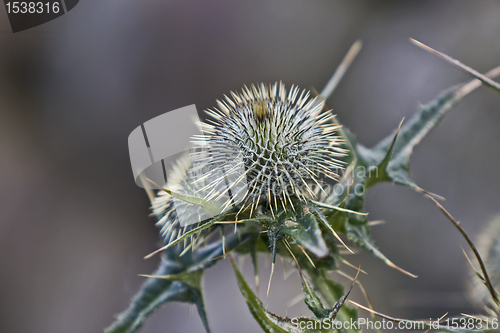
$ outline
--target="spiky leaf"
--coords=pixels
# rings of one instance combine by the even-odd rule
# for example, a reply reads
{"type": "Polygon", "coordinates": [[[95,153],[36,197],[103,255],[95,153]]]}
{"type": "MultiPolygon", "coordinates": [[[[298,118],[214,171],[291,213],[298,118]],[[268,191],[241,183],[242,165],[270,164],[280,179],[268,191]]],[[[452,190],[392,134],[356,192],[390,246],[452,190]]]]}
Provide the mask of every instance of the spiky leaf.
{"type": "Polygon", "coordinates": [[[246,224],[238,229],[238,232],[225,239],[225,245],[221,241],[217,241],[193,251],[189,250],[181,257],[182,247],[176,245],[166,250],[159,267],[152,275],[156,277],[151,277],[146,280],[139,291],[134,297],[130,305],[105,332],[110,333],[133,333],[138,331],[146,318],[164,303],[176,301],[191,303],[196,305],[206,331],[210,332],[203,301],[201,284],[202,274],[205,269],[213,265],[222,257],[224,250],[229,251],[243,245],[259,236],[260,228],[253,224],[246,224]]]}
{"type": "MultiPolygon", "coordinates": [[[[371,149],[365,147],[357,142],[355,137],[346,127],[339,130],[346,143],[349,153],[348,159],[351,163],[352,175],[353,182],[352,187],[354,191],[350,193],[345,205],[347,209],[362,212],[364,208],[364,200],[367,189],[377,183],[386,181],[409,187],[420,192],[426,193],[410,177],[410,157],[414,149],[431,130],[436,127],[446,113],[467,94],[478,86],[471,87],[472,82],[467,85],[461,85],[453,87],[442,93],[431,102],[420,107],[411,119],[402,126],[399,130],[383,139],[371,149]],[[356,170],[363,170],[366,172],[356,172],[356,170]],[[356,189],[364,189],[364,191],[356,191],[356,189]]],[[[358,246],[372,253],[391,267],[398,268],[378,250],[370,236],[370,229],[367,218],[363,216],[330,210],[326,214],[331,226],[336,230],[345,234],[347,238],[358,246]]]]}
{"type": "Polygon", "coordinates": [[[289,210],[280,216],[279,217],[279,224],[281,227],[281,231],[283,234],[288,236],[297,243],[313,253],[316,257],[320,258],[325,257],[328,253],[328,249],[322,235],[317,218],[306,204],[297,200],[294,203],[295,210],[289,210]]]}
{"type": "MultiPolygon", "coordinates": [[[[320,299],[316,294],[312,287],[303,274],[301,274],[303,289],[305,297],[305,302],[308,307],[315,315],[318,319],[322,320],[327,318],[331,320],[335,319],[340,310],[344,304],[351,290],[350,290],[344,295],[334,304],[332,308],[325,308],[322,303],[320,299]]],[[[352,316],[349,318],[353,318],[352,316]]]]}
{"type": "Polygon", "coordinates": [[[298,318],[283,318],[268,311],[246,282],[233,260],[233,265],[239,288],[246,301],[250,311],[265,333],[326,333],[337,332],[337,330],[327,329],[320,329],[324,326],[318,319],[302,317],[298,318]],[[312,329],[307,327],[322,327],[319,329],[312,329]]]}
{"type": "MultiPolygon", "coordinates": [[[[326,269],[318,269],[316,270],[308,270],[312,280],[312,284],[315,290],[316,290],[320,293],[331,308],[331,311],[335,311],[335,318],[342,322],[356,322],[358,317],[358,313],[357,309],[348,306],[344,304],[345,300],[344,287],[338,283],[329,278],[326,269]]],[[[361,330],[353,325],[345,328],[344,331],[348,333],[359,333],[361,330]]]]}

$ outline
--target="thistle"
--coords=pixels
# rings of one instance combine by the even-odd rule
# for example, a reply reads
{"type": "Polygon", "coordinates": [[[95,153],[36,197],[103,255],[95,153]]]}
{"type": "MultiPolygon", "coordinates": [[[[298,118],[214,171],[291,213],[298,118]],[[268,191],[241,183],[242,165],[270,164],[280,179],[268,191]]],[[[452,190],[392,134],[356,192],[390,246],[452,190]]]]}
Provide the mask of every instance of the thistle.
{"type": "MultiPolygon", "coordinates": [[[[112,333],[136,333],[147,316],[166,302],[181,301],[196,305],[206,331],[210,332],[203,299],[202,280],[203,271],[228,255],[232,262],[239,287],[252,314],[265,332],[312,332],[326,322],[351,323],[359,318],[357,311],[344,303],[350,292],[344,293],[343,286],[328,276],[332,270],[348,277],[336,264],[342,263],[352,267],[342,256],[332,235],[347,248],[337,233],[342,233],[351,243],[371,253],[391,267],[416,278],[394,264],[376,248],[369,229],[376,223],[369,221],[364,211],[365,191],[378,182],[389,182],[405,186],[424,194],[441,210],[460,231],[471,247],[482,270],[476,273],[487,286],[492,300],[489,317],[451,318],[452,327],[442,324],[444,316],[435,322],[405,320],[387,316],[373,310],[367,297],[368,308],[351,300],[354,305],[386,319],[421,328],[451,332],[498,332],[499,296],[496,290],[499,283],[500,224],[496,221],[483,240],[486,258],[484,262],[459,222],[437,201],[413,181],[410,174],[410,157],[415,147],[439,122],[448,110],[483,82],[500,91],[489,78],[500,74],[500,66],[484,75],[472,74],[479,79],[451,88],[420,108],[409,121],[372,148],[366,148],[357,142],[354,135],[336,125],[331,114],[323,111],[323,104],[294,86],[287,94],[282,84],[252,86],[219,102],[219,108],[207,111],[213,118],[212,122],[201,124],[206,135],[195,138],[197,151],[180,158],[170,174],[167,185],[153,202],[153,212],[158,217],[165,245],[148,256],[167,250],[157,270],[145,282],[129,306],[105,332],[112,333]],[[260,252],[270,253],[273,264],[268,286],[269,291],[276,254],[294,262],[299,270],[305,302],[315,317],[282,318],[270,312],[248,285],[233,260],[232,255],[251,256],[258,290],[258,256],[260,252]],[[335,179],[342,163],[337,159],[345,153],[336,132],[341,134],[349,151],[350,167],[346,171],[338,189],[322,187],[322,176],[335,179]],[[224,238],[225,224],[235,224],[234,233],[224,238]],[[350,173],[356,168],[376,171],[376,178],[366,173],[350,173]],[[215,229],[221,231],[222,239],[213,241],[208,239],[215,229]],[[207,246],[195,248],[200,239],[207,240],[207,246]],[[361,185],[364,191],[350,191],[361,185]],[[485,265],[492,274],[490,280],[485,265]],[[204,221],[207,212],[211,217],[204,221]]],[[[360,43],[356,41],[320,96],[327,100],[360,47],[360,43]]],[[[360,333],[359,325],[331,328],[332,332],[360,333]]],[[[354,278],[365,295],[361,283],[354,278]]]]}
{"type": "MultiPolygon", "coordinates": [[[[181,236],[188,231],[199,226],[200,222],[209,218],[202,207],[176,198],[165,191],[159,191],[156,197],[152,203],[152,208],[153,213],[158,219],[157,225],[160,229],[160,233],[166,245],[181,236]]],[[[196,175],[194,171],[193,164],[189,153],[185,153],[177,159],[167,177],[168,181],[166,185],[170,190],[182,195],[195,196],[200,194],[199,182],[195,182],[196,175]]],[[[202,240],[206,231],[197,235],[196,239],[191,239],[194,249],[198,243],[198,240],[202,240]]]]}
{"type": "MultiPolygon", "coordinates": [[[[493,219],[485,230],[481,234],[478,240],[478,249],[482,257],[492,284],[495,290],[500,290],[500,216],[498,216],[493,219]]],[[[477,278],[473,280],[475,282],[473,294],[473,298],[478,304],[487,306],[498,311],[498,305],[493,300],[490,294],[486,288],[484,288],[483,281],[477,278]]]]}
{"type": "Polygon", "coordinates": [[[287,239],[298,243],[319,257],[329,254],[319,226],[324,225],[341,243],[345,245],[320,212],[311,206],[310,199],[316,199],[324,176],[333,179],[340,178],[336,172],[344,164],[337,158],[345,155],[345,150],[339,146],[343,142],[335,133],[340,127],[334,121],[331,112],[323,112],[324,103],[315,98],[310,98],[310,93],[293,86],[287,94],[283,83],[268,86],[263,84],[244,88],[240,94],[232,93],[232,99],[226,96],[225,101],[217,101],[220,108],[206,111],[214,119],[210,122],[200,123],[205,135],[193,137],[194,149],[190,154],[191,162],[180,160],[167,187],[152,206],[157,215],[165,214],[158,223],[162,226],[162,233],[169,236],[165,246],[145,257],[149,257],[214,226],[218,224],[256,222],[261,224],[267,236],[273,265],[276,257],[278,243],[287,239]],[[200,223],[203,206],[191,204],[197,201],[195,197],[204,199],[204,208],[219,207],[219,216],[206,223],[200,223]],[[191,201],[185,202],[174,212],[171,195],[191,201]],[[186,217],[193,222],[180,223],[176,218],[186,217]],[[195,223],[194,228],[182,229],[178,226],[195,223]],[[244,219],[237,219],[241,212],[244,219]],[[257,209],[257,218],[252,218],[257,209]],[[231,221],[223,221],[228,217],[231,221]]]}
{"type": "MultiPolygon", "coordinates": [[[[334,115],[329,112],[323,112],[324,103],[316,98],[310,98],[310,93],[293,85],[288,93],[282,83],[270,85],[262,84],[244,88],[240,94],[231,92],[232,98],[227,97],[222,101],[217,101],[219,107],[206,111],[214,120],[200,124],[205,134],[194,139],[195,146],[203,149],[193,157],[199,161],[204,161],[210,170],[224,170],[226,176],[220,177],[208,174],[205,179],[211,179],[206,189],[209,194],[206,199],[218,199],[226,187],[232,191],[232,197],[239,197],[242,204],[241,210],[250,208],[250,217],[261,202],[267,202],[273,215],[289,204],[294,207],[291,198],[295,196],[301,201],[316,197],[312,186],[321,186],[321,176],[338,180],[337,170],[341,169],[343,163],[337,159],[346,153],[340,146],[342,140],[334,134],[340,127],[333,122],[334,115]],[[228,184],[228,178],[233,180],[228,184]]],[[[230,205],[227,201],[224,209],[230,205]]]]}

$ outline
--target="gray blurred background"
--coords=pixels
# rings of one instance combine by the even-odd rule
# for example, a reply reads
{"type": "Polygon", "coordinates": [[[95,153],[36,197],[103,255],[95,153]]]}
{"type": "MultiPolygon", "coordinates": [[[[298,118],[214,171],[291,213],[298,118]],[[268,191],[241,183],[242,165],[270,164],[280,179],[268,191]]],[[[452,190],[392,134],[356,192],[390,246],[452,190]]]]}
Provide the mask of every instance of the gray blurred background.
{"type": "MultiPolygon", "coordinates": [[[[136,126],[162,113],[195,103],[199,111],[214,106],[216,98],[245,84],[283,80],[286,84],[321,90],[354,40],[363,39],[364,48],[329,102],[342,123],[353,130],[361,143],[370,146],[395,129],[403,117],[409,117],[420,103],[427,102],[449,86],[468,80],[465,74],[407,41],[410,36],[457,58],[483,73],[500,64],[500,1],[347,1],[328,0],[100,1],[81,1],[71,12],[47,24],[13,35],[3,8],[0,12],[0,332],[72,333],[101,332],[127,304],[144,279],[138,275],[152,272],[160,259],[141,259],[158,246],[158,235],[149,213],[147,195],[134,184],[128,153],[127,136],[136,126]]],[[[429,201],[408,189],[385,184],[374,187],[366,197],[371,220],[384,219],[387,223],[372,230],[377,245],[395,263],[419,276],[416,280],[401,274],[363,252],[348,259],[370,273],[360,277],[376,309],[398,317],[425,318],[476,311],[462,291],[469,285],[468,267],[459,245],[465,245],[457,231],[429,201]]],[[[499,212],[500,96],[484,87],[467,97],[415,151],[411,169],[419,186],[447,198],[444,204],[474,238],[494,215],[499,212]]],[[[213,332],[260,332],[236,285],[234,274],[227,259],[205,273],[205,293],[208,316],[213,332]]],[[[204,332],[195,308],[179,303],[171,303],[158,310],[144,326],[143,332],[204,332]]],[[[287,303],[302,291],[297,272],[286,280],[276,273],[269,298],[261,291],[262,300],[274,312],[284,316],[311,315],[302,303],[287,307],[287,303]]],[[[267,283],[269,268],[262,262],[262,282],[267,283]]],[[[251,280],[250,264],[247,260],[244,271],[251,280]]],[[[341,268],[351,275],[356,272],[345,266],[341,268]]],[[[364,302],[357,291],[352,298],[364,302]]]]}

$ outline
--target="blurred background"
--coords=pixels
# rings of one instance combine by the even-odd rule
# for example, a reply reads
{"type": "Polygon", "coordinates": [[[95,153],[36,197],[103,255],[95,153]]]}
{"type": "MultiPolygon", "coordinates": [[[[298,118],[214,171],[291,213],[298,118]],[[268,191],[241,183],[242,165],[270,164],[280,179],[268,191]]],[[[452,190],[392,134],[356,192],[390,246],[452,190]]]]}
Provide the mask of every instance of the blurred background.
{"type": "MultiPolygon", "coordinates": [[[[152,273],[160,258],[141,259],[157,247],[159,239],[144,191],[135,185],[131,170],[127,142],[128,134],[141,123],[165,112],[195,103],[199,111],[214,106],[216,99],[249,83],[278,81],[321,90],[355,39],[362,39],[365,46],[328,103],[343,124],[354,131],[360,142],[370,147],[397,127],[403,117],[409,117],[420,103],[426,103],[447,87],[469,80],[468,76],[441,60],[409,43],[410,36],[454,57],[483,73],[500,64],[500,1],[358,1],[318,0],[110,1],[82,0],[71,12],[44,25],[12,34],[5,11],[0,9],[0,332],[74,333],[101,332],[128,303],[144,279],[137,275],[152,273]]],[[[397,272],[364,252],[348,258],[370,274],[360,277],[376,309],[396,317],[425,318],[476,312],[463,291],[470,285],[469,268],[460,248],[465,242],[447,219],[428,200],[406,188],[383,184],[369,190],[366,202],[371,221],[381,219],[387,223],[373,228],[374,241],[393,262],[419,276],[416,280],[397,272]]],[[[500,150],[500,96],[485,87],[466,97],[417,148],[411,161],[414,178],[421,187],[446,197],[445,205],[472,237],[476,237],[500,208],[498,202],[500,150]]],[[[239,291],[229,262],[225,259],[206,272],[204,285],[208,318],[213,332],[257,332],[261,330],[253,319],[239,291]]],[[[141,332],[204,332],[195,308],[179,303],[169,303],[154,314],[141,332]]],[[[288,302],[302,291],[297,272],[284,281],[282,274],[275,274],[269,299],[262,290],[260,297],[272,312],[285,316],[311,315],[302,302],[289,307],[288,302]]],[[[269,269],[262,261],[261,281],[268,281],[269,269]]],[[[251,280],[251,268],[248,260],[243,271],[251,280]]],[[[358,290],[352,298],[365,303],[358,290]]],[[[343,267],[344,272],[355,274],[354,269],[343,267]]]]}

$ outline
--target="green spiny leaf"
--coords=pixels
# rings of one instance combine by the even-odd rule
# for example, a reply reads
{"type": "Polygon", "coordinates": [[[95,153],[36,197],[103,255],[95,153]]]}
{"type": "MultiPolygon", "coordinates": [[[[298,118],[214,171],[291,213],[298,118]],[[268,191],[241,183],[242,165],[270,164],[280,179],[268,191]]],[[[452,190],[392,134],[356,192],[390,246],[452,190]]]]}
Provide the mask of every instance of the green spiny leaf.
{"type": "Polygon", "coordinates": [[[375,245],[369,234],[369,225],[357,225],[347,224],[347,237],[352,241],[358,246],[366,250],[374,255],[388,265],[388,266],[400,271],[403,273],[416,278],[417,276],[397,266],[382,253],[375,245]]]}
{"type": "MultiPolygon", "coordinates": [[[[436,127],[448,110],[458,103],[466,95],[480,85],[471,86],[474,82],[472,81],[466,85],[455,86],[442,93],[435,99],[429,103],[419,108],[413,117],[400,128],[399,132],[389,135],[373,148],[369,149],[358,143],[352,133],[344,127],[340,133],[346,141],[346,145],[350,150],[349,160],[353,169],[362,169],[368,171],[364,173],[353,171],[353,189],[366,189],[360,193],[356,191],[350,193],[344,208],[359,212],[363,212],[365,192],[368,188],[379,182],[388,181],[411,188],[420,192],[425,192],[410,177],[410,157],[415,147],[432,129],[436,127]]],[[[327,218],[333,229],[346,235],[348,239],[360,247],[372,253],[391,267],[398,268],[378,250],[370,236],[367,217],[336,211],[328,211],[327,218]]]]}
{"type": "MultiPolygon", "coordinates": [[[[180,194],[170,190],[163,188],[161,188],[161,190],[180,200],[196,205],[201,206],[204,208],[207,213],[213,216],[217,215],[221,213],[221,207],[219,207],[214,203],[210,201],[203,198],[192,196],[180,194]]],[[[160,187],[159,185],[155,184],[156,186],[160,187]]]]}
{"type": "Polygon", "coordinates": [[[304,301],[305,303],[318,319],[322,319],[327,318],[330,314],[331,310],[324,307],[320,299],[316,294],[307,280],[302,273],[301,276],[303,288],[303,290],[305,297],[304,301]]]}
{"type": "Polygon", "coordinates": [[[295,211],[289,210],[278,217],[280,227],[283,234],[291,237],[294,241],[308,250],[319,258],[325,257],[328,253],[328,249],[324,240],[316,217],[310,209],[308,205],[297,200],[294,204],[295,211]]]}
{"type": "MultiPolygon", "coordinates": [[[[308,271],[311,277],[314,288],[319,291],[319,292],[332,309],[338,311],[334,314],[338,320],[343,322],[348,321],[356,322],[358,318],[358,314],[357,309],[344,305],[340,307],[340,305],[344,303],[345,299],[341,299],[348,294],[344,294],[344,287],[340,284],[334,281],[327,276],[327,271],[324,269],[317,269],[319,270],[308,271]]],[[[351,333],[357,333],[361,330],[357,328],[353,326],[345,329],[346,332],[351,333]]]]}
{"type": "Polygon", "coordinates": [[[391,159],[386,167],[386,173],[389,180],[397,184],[407,186],[413,189],[421,191],[411,178],[410,173],[410,157],[414,148],[431,130],[437,126],[447,111],[451,109],[459,101],[458,86],[443,93],[435,100],[421,107],[415,116],[406,124],[402,127],[397,140],[395,144],[391,159]]]}
{"type": "Polygon", "coordinates": [[[232,261],[239,288],[245,298],[250,311],[265,333],[285,333],[291,331],[291,321],[288,319],[282,318],[269,312],[263,307],[262,303],[249,287],[241,273],[238,269],[236,264],[232,261]]]}
{"type": "MultiPolygon", "coordinates": [[[[222,214],[205,223],[200,225],[197,227],[186,232],[171,242],[156,250],[146,256],[145,255],[145,259],[151,258],[152,256],[168,249],[175,245],[179,244],[181,241],[185,240],[190,237],[217,224],[222,223],[223,219],[227,217],[231,213],[225,213],[227,214],[222,214]]],[[[263,217],[259,217],[257,218],[239,220],[238,223],[246,223],[267,221],[267,218],[263,217]]]]}
{"type": "MultiPolygon", "coordinates": [[[[182,302],[192,303],[196,305],[203,324],[207,332],[210,332],[201,292],[200,288],[194,288],[188,284],[179,281],[164,279],[148,278],[142,286],[139,293],[135,295],[130,305],[117,319],[112,325],[105,330],[106,333],[130,333],[137,332],[143,324],[146,318],[154,312],[158,307],[167,302],[177,301],[182,302]]],[[[160,266],[154,274],[159,276],[168,274],[169,271],[175,270],[176,264],[166,260],[162,260],[160,266]]],[[[194,283],[200,284],[202,275],[202,271],[186,274],[181,278],[184,280],[198,281],[194,283]]]]}
{"type": "Polygon", "coordinates": [[[314,318],[309,318],[303,317],[291,319],[289,318],[283,318],[270,312],[265,308],[260,300],[248,285],[245,280],[234,261],[232,260],[233,267],[240,290],[246,301],[250,311],[265,333],[327,333],[336,332],[336,330],[326,329],[320,329],[323,327],[322,322],[314,318]],[[303,326],[303,330],[299,328],[303,326]]]}
{"type": "MultiPolygon", "coordinates": [[[[175,246],[166,250],[159,267],[153,274],[155,278],[148,278],[134,297],[131,304],[105,332],[110,333],[133,333],[138,331],[148,316],[165,303],[176,301],[191,303],[196,305],[206,331],[210,332],[204,306],[201,285],[202,274],[204,270],[215,264],[223,256],[223,246],[222,241],[216,241],[194,251],[190,250],[184,255],[180,257],[183,247],[175,246]]],[[[237,232],[226,239],[224,245],[227,252],[244,245],[248,242],[259,237],[260,227],[255,224],[244,224],[237,232]]]]}

